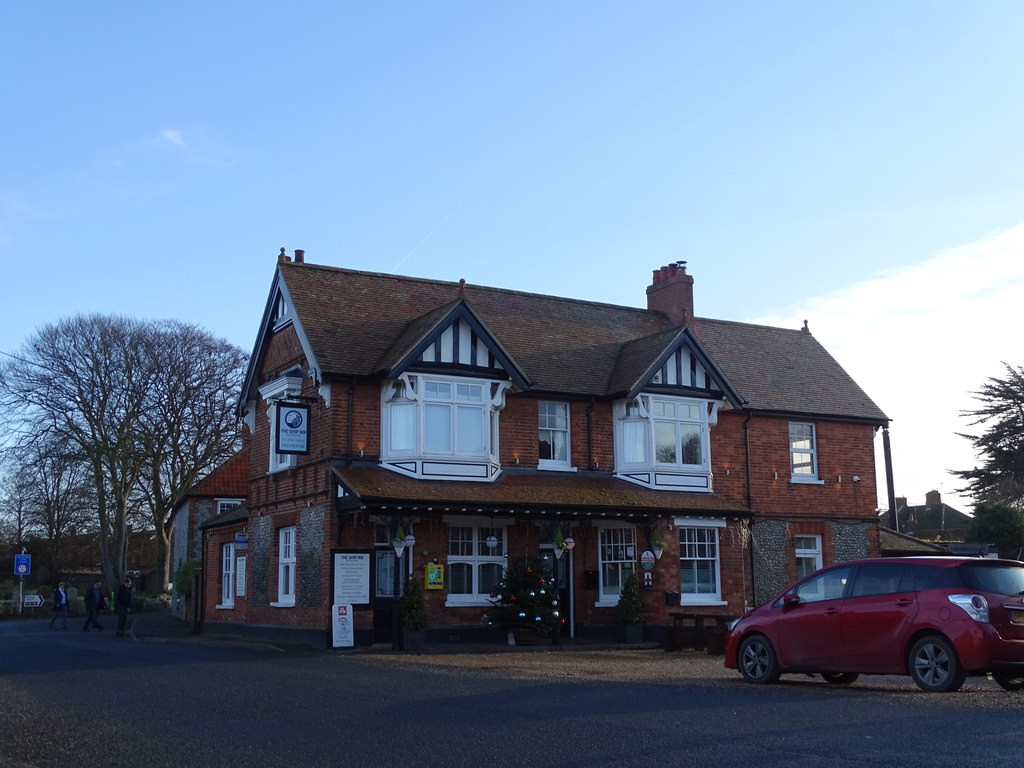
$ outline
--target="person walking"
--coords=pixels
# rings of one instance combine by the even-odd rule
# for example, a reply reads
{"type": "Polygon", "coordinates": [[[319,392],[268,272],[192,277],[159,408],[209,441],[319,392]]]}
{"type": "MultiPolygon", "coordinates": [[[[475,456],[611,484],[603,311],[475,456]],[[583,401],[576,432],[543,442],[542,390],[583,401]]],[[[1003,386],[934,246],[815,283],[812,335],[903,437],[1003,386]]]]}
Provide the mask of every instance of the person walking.
{"type": "Polygon", "coordinates": [[[132,582],[130,578],[125,578],[123,584],[119,587],[116,597],[116,609],[118,616],[117,633],[117,637],[124,637],[128,634],[125,629],[128,612],[132,609],[132,582]]]}
{"type": "Polygon", "coordinates": [[[98,613],[102,608],[104,604],[104,600],[101,585],[102,581],[98,579],[94,581],[93,585],[87,592],[85,598],[85,604],[87,612],[87,618],[83,630],[88,632],[92,626],[96,626],[98,631],[102,631],[103,627],[98,620],[98,613]]]}
{"type": "Polygon", "coordinates": [[[64,582],[60,580],[53,594],[53,616],[50,623],[50,630],[55,629],[54,625],[57,618],[60,617],[62,621],[61,629],[68,630],[67,620],[69,604],[64,582]]]}

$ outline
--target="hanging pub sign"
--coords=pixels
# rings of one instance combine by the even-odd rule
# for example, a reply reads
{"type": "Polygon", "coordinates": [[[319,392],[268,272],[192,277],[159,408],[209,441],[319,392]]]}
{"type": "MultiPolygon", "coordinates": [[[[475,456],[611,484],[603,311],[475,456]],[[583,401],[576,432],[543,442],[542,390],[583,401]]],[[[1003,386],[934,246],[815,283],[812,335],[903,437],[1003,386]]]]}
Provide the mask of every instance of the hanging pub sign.
{"type": "Polygon", "coordinates": [[[281,454],[309,454],[309,406],[301,404],[287,403],[277,403],[276,408],[276,419],[275,452],[281,454]]]}

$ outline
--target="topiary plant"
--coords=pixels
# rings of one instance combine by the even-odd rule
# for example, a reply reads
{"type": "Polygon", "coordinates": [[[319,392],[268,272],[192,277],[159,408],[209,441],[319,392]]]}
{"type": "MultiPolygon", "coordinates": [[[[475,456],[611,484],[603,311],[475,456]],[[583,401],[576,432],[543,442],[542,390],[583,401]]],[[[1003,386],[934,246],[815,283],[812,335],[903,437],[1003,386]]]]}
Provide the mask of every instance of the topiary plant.
{"type": "Polygon", "coordinates": [[[640,597],[639,584],[635,572],[631,572],[623,584],[616,610],[616,621],[625,624],[638,624],[644,622],[644,608],[640,597]]]}
{"type": "Polygon", "coordinates": [[[403,625],[407,630],[424,630],[427,625],[427,617],[422,587],[418,579],[414,576],[410,576],[406,579],[404,591],[400,601],[400,606],[403,625]]]}

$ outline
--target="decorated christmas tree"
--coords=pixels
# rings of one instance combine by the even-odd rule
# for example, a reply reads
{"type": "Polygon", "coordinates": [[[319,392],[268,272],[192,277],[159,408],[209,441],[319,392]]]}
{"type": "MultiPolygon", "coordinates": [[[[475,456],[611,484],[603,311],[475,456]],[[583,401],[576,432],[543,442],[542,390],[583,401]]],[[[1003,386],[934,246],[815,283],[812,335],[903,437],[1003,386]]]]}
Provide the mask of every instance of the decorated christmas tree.
{"type": "Polygon", "coordinates": [[[561,624],[557,590],[553,587],[550,575],[539,560],[522,559],[513,562],[505,571],[501,580],[491,595],[492,606],[487,613],[487,624],[514,632],[533,631],[540,635],[549,635],[561,624]]]}

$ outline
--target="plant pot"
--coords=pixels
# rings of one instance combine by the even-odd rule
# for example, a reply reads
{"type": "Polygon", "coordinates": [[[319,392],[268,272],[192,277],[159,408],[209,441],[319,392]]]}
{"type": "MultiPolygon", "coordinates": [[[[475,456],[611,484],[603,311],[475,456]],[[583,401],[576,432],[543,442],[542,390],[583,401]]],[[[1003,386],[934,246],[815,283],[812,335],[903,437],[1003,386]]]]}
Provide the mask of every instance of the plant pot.
{"type": "Polygon", "coordinates": [[[538,639],[538,635],[536,631],[532,630],[514,630],[513,634],[516,645],[534,645],[538,639]]]}
{"type": "Polygon", "coordinates": [[[425,630],[402,628],[402,644],[403,650],[420,650],[425,648],[425,630]]]}
{"type": "Polygon", "coordinates": [[[640,644],[643,640],[643,623],[625,623],[619,625],[619,642],[626,644],[640,644]]]}

